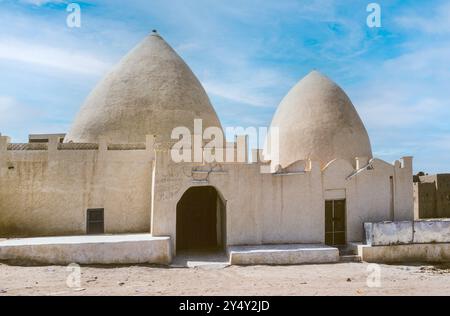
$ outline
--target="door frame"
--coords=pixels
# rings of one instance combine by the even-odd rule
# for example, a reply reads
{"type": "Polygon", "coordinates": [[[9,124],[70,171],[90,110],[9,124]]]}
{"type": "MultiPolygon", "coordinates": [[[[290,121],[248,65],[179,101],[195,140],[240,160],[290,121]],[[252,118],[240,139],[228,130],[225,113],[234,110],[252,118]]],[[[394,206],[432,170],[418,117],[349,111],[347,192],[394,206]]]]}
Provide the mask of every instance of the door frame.
{"type": "MultiPolygon", "coordinates": [[[[191,186],[187,188],[181,196],[176,205],[176,226],[175,230],[176,234],[174,246],[175,248],[175,253],[180,250],[180,241],[181,236],[180,233],[183,228],[182,228],[186,223],[181,221],[183,216],[180,212],[184,211],[180,207],[183,200],[186,196],[190,190],[200,189],[213,189],[215,193],[216,197],[215,214],[216,220],[215,222],[216,238],[217,236],[216,243],[217,250],[221,250],[225,251],[227,246],[227,202],[224,198],[222,194],[217,187],[208,184],[208,185],[191,186]]],[[[181,249],[185,251],[193,251],[202,250],[201,248],[197,249],[193,248],[189,248],[185,249],[181,249]]]]}
{"type": "Polygon", "coordinates": [[[326,239],[327,233],[331,233],[326,231],[327,217],[326,210],[326,206],[327,202],[332,202],[332,221],[331,219],[332,225],[332,242],[330,246],[342,246],[346,245],[348,241],[347,238],[348,223],[347,218],[348,220],[347,211],[347,199],[345,198],[339,198],[335,199],[329,199],[325,200],[325,245],[327,241],[326,239]],[[334,219],[335,215],[335,202],[339,202],[337,201],[344,201],[344,217],[345,215],[344,224],[344,231],[339,231],[337,232],[335,229],[335,223],[334,219]],[[336,244],[335,239],[335,235],[336,233],[344,233],[344,244],[336,244]]]}

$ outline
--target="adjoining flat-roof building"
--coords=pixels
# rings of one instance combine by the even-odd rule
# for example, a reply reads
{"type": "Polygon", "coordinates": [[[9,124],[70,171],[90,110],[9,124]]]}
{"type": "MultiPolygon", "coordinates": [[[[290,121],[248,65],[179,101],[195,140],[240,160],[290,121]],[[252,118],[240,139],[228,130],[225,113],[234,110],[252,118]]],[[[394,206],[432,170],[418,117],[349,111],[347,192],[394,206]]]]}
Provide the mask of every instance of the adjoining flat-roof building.
{"type": "Polygon", "coordinates": [[[450,218],[450,174],[437,174],[435,175],[420,175],[414,176],[414,199],[415,215],[422,219],[441,218],[450,218]]]}

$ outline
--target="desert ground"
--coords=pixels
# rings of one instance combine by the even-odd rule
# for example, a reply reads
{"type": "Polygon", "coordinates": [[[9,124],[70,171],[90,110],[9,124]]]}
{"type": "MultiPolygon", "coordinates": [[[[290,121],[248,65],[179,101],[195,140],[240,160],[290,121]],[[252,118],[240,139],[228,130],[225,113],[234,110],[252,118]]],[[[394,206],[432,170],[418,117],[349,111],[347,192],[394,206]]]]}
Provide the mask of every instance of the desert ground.
{"type": "Polygon", "coordinates": [[[290,266],[255,266],[249,267],[212,265],[198,266],[189,268],[148,266],[91,266],[81,267],[81,276],[79,286],[69,288],[67,281],[73,271],[64,266],[50,266],[22,267],[0,264],[0,295],[78,296],[91,295],[176,295],[189,296],[222,295],[228,296],[279,295],[287,296],[296,295],[355,295],[359,296],[374,295],[450,295],[450,265],[435,266],[431,265],[380,265],[381,287],[368,287],[367,280],[372,266],[366,263],[342,263],[337,264],[290,266]]]}

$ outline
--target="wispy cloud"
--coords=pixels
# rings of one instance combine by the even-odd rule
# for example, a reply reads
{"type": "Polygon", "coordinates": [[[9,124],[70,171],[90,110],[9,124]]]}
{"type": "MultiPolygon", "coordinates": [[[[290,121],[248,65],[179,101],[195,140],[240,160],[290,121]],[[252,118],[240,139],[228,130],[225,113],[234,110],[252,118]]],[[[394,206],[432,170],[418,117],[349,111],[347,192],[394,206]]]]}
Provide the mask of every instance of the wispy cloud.
{"type": "Polygon", "coordinates": [[[202,0],[188,1],[138,0],[128,1],[125,8],[120,0],[98,0],[83,7],[83,24],[81,29],[69,30],[65,24],[65,10],[61,0],[32,0],[0,1],[0,65],[3,71],[0,89],[0,128],[4,133],[24,139],[24,133],[50,130],[59,131],[67,126],[89,91],[104,72],[155,27],[189,64],[204,85],[225,125],[269,124],[276,106],[293,85],[313,68],[319,69],[343,86],[353,100],[369,130],[375,153],[387,160],[398,159],[402,154],[415,155],[418,168],[431,172],[448,170],[448,162],[430,162],[436,157],[449,157],[448,144],[450,108],[450,91],[447,86],[450,79],[450,5],[445,0],[421,1],[379,0],[382,6],[383,29],[368,29],[366,25],[366,3],[358,0],[294,0],[276,1],[242,0],[218,1],[202,0]],[[36,109],[35,117],[27,117],[36,109]]]}
{"type": "Polygon", "coordinates": [[[427,14],[423,12],[420,14],[415,13],[418,12],[411,9],[407,10],[396,18],[395,21],[400,27],[420,32],[431,34],[450,34],[450,3],[444,3],[434,8],[427,14]]]}
{"type": "Polygon", "coordinates": [[[26,4],[32,4],[30,5],[40,6],[48,4],[55,4],[66,3],[69,1],[65,0],[19,0],[19,2],[26,4]]]}
{"type": "Polygon", "coordinates": [[[403,155],[407,154],[415,156],[415,169],[430,172],[441,172],[449,170],[444,161],[450,159],[448,148],[448,136],[450,132],[448,121],[450,117],[450,93],[448,86],[450,79],[450,45],[448,41],[426,40],[418,36],[402,45],[402,51],[398,56],[381,61],[367,73],[367,78],[363,81],[350,87],[350,91],[369,130],[374,148],[374,152],[387,160],[397,159],[399,154],[403,155]]]}
{"type": "Polygon", "coordinates": [[[443,114],[447,112],[447,105],[442,103],[436,99],[428,99],[418,100],[411,102],[410,96],[402,95],[402,91],[398,91],[398,95],[394,96],[395,93],[378,93],[376,97],[367,100],[359,104],[361,114],[365,119],[366,124],[373,129],[392,128],[410,128],[414,126],[421,126],[437,119],[443,114]]]}
{"type": "Polygon", "coordinates": [[[293,82],[290,76],[277,71],[266,69],[255,70],[251,65],[243,68],[238,69],[233,73],[227,76],[221,77],[217,79],[207,79],[202,82],[207,92],[211,95],[217,96],[232,101],[249,106],[260,107],[270,107],[275,108],[281,100],[271,91],[276,88],[287,88],[293,82]]]}
{"type": "Polygon", "coordinates": [[[16,102],[14,98],[5,96],[0,96],[0,112],[4,115],[0,116],[0,119],[5,116],[7,115],[5,114],[14,109],[16,102]]]}
{"type": "Polygon", "coordinates": [[[3,129],[14,128],[18,126],[27,126],[23,123],[30,123],[31,118],[37,119],[41,116],[38,109],[28,106],[18,101],[15,97],[9,96],[0,95],[0,125],[3,129]]]}
{"type": "Polygon", "coordinates": [[[4,59],[12,61],[37,65],[47,67],[56,68],[56,69],[73,73],[85,74],[89,75],[92,74],[96,75],[104,73],[111,65],[104,61],[88,53],[71,51],[56,47],[47,46],[31,43],[28,41],[21,41],[13,39],[0,39],[0,59],[4,59]]]}

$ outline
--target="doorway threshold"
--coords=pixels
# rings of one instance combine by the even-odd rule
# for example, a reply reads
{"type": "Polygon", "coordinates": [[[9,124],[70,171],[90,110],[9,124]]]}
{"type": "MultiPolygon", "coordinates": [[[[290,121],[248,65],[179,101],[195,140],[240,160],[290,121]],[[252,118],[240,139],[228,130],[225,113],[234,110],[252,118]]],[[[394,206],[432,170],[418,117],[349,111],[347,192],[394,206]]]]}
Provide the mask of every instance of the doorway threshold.
{"type": "Polygon", "coordinates": [[[227,254],[224,250],[197,250],[195,251],[179,251],[176,256],[173,260],[170,266],[172,268],[194,268],[212,270],[216,270],[223,269],[230,266],[230,262],[229,258],[227,254]]]}

